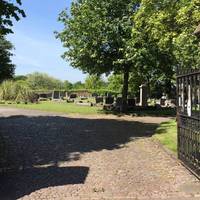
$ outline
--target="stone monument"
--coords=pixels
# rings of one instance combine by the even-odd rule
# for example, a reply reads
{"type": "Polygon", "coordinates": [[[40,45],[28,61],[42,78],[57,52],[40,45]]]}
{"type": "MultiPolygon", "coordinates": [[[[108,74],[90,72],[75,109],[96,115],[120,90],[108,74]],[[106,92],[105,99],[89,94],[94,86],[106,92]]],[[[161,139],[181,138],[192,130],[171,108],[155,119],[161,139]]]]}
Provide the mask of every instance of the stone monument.
{"type": "Polygon", "coordinates": [[[147,101],[147,86],[144,84],[140,86],[140,101],[139,105],[143,107],[144,107],[148,106],[147,101]]]}

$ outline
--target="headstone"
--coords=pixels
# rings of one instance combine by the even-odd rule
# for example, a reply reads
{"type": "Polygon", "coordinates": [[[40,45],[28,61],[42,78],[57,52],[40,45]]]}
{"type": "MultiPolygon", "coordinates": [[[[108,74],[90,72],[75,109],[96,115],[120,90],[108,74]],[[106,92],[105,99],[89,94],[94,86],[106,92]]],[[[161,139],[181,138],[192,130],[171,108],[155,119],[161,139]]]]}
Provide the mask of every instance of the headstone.
{"type": "Polygon", "coordinates": [[[65,98],[66,94],[66,92],[62,91],[60,93],[60,98],[63,98],[61,99],[65,98]]]}
{"type": "Polygon", "coordinates": [[[118,107],[122,106],[123,101],[122,98],[123,97],[117,97],[116,102],[116,106],[118,107]]]}
{"type": "Polygon", "coordinates": [[[176,106],[176,99],[168,99],[170,100],[166,100],[165,105],[166,106],[171,108],[175,108],[176,106]]]}
{"type": "Polygon", "coordinates": [[[139,105],[140,103],[140,99],[141,98],[137,97],[135,99],[136,104],[139,105]]]}
{"type": "Polygon", "coordinates": [[[74,99],[78,97],[77,96],[76,94],[70,94],[69,98],[70,96],[70,99],[74,99]]]}
{"type": "Polygon", "coordinates": [[[95,100],[96,104],[100,104],[103,103],[103,97],[96,97],[95,100]]]}
{"type": "Polygon", "coordinates": [[[53,101],[54,100],[60,99],[60,91],[54,91],[52,97],[53,101]]]}
{"type": "Polygon", "coordinates": [[[105,104],[113,104],[114,100],[114,98],[112,97],[106,97],[105,100],[105,104]]]}
{"type": "Polygon", "coordinates": [[[130,107],[134,107],[136,103],[135,104],[135,99],[134,98],[130,98],[129,100],[128,98],[128,106],[130,107]]]}
{"type": "Polygon", "coordinates": [[[47,94],[43,93],[42,93],[38,96],[41,98],[47,98],[47,94]]]}
{"type": "Polygon", "coordinates": [[[160,104],[161,106],[165,106],[166,104],[166,102],[167,98],[165,94],[164,93],[160,100],[160,104]]]}
{"type": "Polygon", "coordinates": [[[97,93],[92,93],[92,97],[96,97],[94,98],[98,97],[98,94],[97,93]]]}
{"type": "Polygon", "coordinates": [[[144,107],[148,106],[147,101],[147,89],[146,85],[141,85],[140,88],[140,106],[144,107]]]}
{"type": "Polygon", "coordinates": [[[160,104],[161,106],[165,106],[166,100],[166,99],[161,98],[160,100],[160,104]]]}

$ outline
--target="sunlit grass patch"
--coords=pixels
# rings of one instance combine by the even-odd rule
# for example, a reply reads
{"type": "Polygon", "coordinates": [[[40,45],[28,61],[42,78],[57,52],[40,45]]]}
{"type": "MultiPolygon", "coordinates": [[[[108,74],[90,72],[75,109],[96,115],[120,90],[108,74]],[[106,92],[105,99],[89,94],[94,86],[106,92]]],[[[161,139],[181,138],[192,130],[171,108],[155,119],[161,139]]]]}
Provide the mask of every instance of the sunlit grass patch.
{"type": "Polygon", "coordinates": [[[170,120],[172,121],[165,122],[160,125],[157,129],[154,136],[153,137],[160,141],[163,145],[174,152],[177,152],[177,130],[176,121],[174,120],[170,120]]]}
{"type": "Polygon", "coordinates": [[[30,104],[32,103],[26,104],[14,104],[4,105],[2,106],[7,106],[12,107],[26,109],[40,110],[43,111],[56,112],[68,114],[87,114],[85,115],[94,114],[99,114],[99,110],[102,108],[97,107],[83,106],[72,103],[60,102],[56,102],[48,101],[46,102],[41,102],[37,104],[30,104]]]}

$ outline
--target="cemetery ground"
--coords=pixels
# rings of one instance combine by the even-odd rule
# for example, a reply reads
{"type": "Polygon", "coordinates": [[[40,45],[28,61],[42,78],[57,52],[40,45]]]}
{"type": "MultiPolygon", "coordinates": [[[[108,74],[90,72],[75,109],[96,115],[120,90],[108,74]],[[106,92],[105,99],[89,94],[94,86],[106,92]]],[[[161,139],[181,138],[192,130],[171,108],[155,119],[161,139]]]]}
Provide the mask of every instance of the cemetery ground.
{"type": "MultiPolygon", "coordinates": [[[[39,104],[34,103],[30,103],[26,104],[22,103],[19,104],[15,103],[10,103],[0,104],[1,107],[12,107],[21,109],[25,109],[38,110],[45,111],[62,113],[67,114],[72,114],[91,115],[107,114],[122,115],[118,112],[110,111],[106,111],[101,108],[103,107],[89,106],[83,106],[72,103],[61,102],[57,101],[53,102],[54,101],[46,101],[42,102],[38,103],[39,104]]],[[[131,111],[125,114],[128,114],[126,115],[143,116],[175,116],[175,109],[165,108],[163,109],[145,110],[141,110],[131,111]]]]}
{"type": "Polygon", "coordinates": [[[15,107],[21,109],[29,109],[45,111],[62,113],[69,114],[78,114],[87,115],[94,114],[98,114],[102,111],[101,110],[99,107],[81,106],[77,105],[73,103],[57,102],[48,101],[44,101],[37,104],[35,103],[22,104],[24,103],[18,104],[15,103],[9,104],[0,105],[2,106],[15,107]]]}
{"type": "Polygon", "coordinates": [[[167,199],[171,200],[200,199],[200,185],[198,180],[176,159],[157,143],[154,138],[158,138],[167,131],[174,130],[174,126],[175,122],[166,117],[144,116],[134,117],[130,116],[102,115],[67,115],[63,113],[46,112],[33,110],[4,107],[0,107],[0,125],[2,146],[6,147],[1,155],[1,165],[8,170],[0,175],[0,199],[28,199],[46,200],[53,199],[57,200],[86,199],[135,199],[140,200],[167,199]],[[2,154],[4,158],[2,161],[2,154]]]}

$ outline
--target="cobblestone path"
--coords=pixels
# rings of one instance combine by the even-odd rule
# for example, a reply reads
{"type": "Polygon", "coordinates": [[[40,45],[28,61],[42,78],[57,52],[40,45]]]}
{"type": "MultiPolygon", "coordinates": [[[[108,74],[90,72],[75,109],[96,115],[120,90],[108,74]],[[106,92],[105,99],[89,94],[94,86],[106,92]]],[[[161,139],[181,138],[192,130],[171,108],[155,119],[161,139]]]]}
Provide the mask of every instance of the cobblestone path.
{"type": "Polygon", "coordinates": [[[177,160],[172,158],[166,151],[153,141],[151,137],[158,124],[167,120],[166,118],[150,117],[134,117],[96,116],[69,116],[36,111],[0,108],[0,138],[7,150],[2,154],[6,156],[5,160],[1,161],[1,165],[5,166],[9,169],[7,173],[0,174],[0,200],[22,199],[27,200],[87,200],[91,199],[106,200],[118,199],[125,200],[132,199],[136,200],[170,199],[168,200],[200,199],[200,186],[199,181],[182,166],[177,160]]]}

